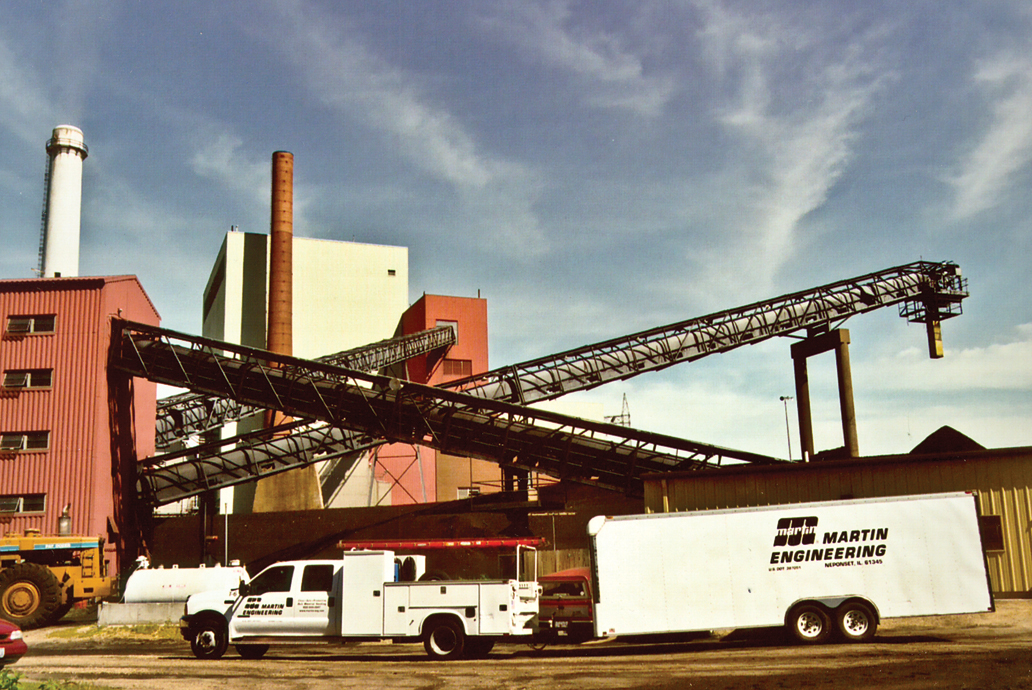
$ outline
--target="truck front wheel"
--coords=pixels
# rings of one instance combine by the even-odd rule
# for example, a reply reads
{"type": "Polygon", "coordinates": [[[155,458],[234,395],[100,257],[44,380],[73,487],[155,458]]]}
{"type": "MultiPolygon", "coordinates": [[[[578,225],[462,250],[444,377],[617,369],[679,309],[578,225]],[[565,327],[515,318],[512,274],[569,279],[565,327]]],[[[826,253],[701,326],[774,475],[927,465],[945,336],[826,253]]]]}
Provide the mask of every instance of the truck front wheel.
{"type": "Polygon", "coordinates": [[[794,608],[790,613],[787,620],[789,630],[797,641],[806,644],[819,644],[827,641],[831,632],[831,622],[828,615],[823,608],[815,604],[803,604],[794,608]]]}
{"type": "Polygon", "coordinates": [[[458,621],[451,617],[432,620],[428,625],[424,635],[424,647],[428,655],[435,659],[455,659],[463,656],[466,640],[464,630],[458,621]]]}
{"type": "Polygon", "coordinates": [[[29,629],[50,624],[62,603],[62,589],[57,579],[49,569],[41,565],[28,562],[20,562],[0,571],[0,617],[25,629],[29,629]]]}
{"type": "Polygon", "coordinates": [[[218,620],[214,616],[204,618],[192,626],[191,651],[197,659],[218,659],[222,657],[228,648],[228,637],[224,621],[218,620]]]}
{"type": "Polygon", "coordinates": [[[838,631],[842,638],[850,642],[866,642],[873,638],[877,625],[877,620],[873,610],[865,603],[858,601],[844,603],[836,611],[836,624],[838,631]]]}

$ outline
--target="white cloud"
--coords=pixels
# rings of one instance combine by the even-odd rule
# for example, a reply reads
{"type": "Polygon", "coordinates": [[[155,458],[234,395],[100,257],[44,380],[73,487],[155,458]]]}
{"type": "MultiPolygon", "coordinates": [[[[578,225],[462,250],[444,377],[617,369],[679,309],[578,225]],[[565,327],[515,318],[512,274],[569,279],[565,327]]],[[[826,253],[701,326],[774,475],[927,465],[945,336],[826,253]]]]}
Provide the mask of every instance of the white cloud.
{"type": "Polygon", "coordinates": [[[953,214],[956,219],[965,219],[996,206],[1013,186],[1017,173],[1027,170],[1032,159],[1032,63],[1027,56],[1004,53],[983,61],[974,76],[975,83],[990,101],[991,120],[977,142],[961,159],[958,172],[950,180],[955,192],[953,214]]]}
{"type": "Polygon", "coordinates": [[[1032,324],[1024,324],[1016,329],[1014,338],[1006,342],[1000,342],[953,351],[947,349],[942,360],[930,360],[926,349],[914,347],[907,348],[890,357],[883,357],[864,367],[873,374],[863,382],[864,387],[874,390],[901,390],[952,393],[963,391],[1026,391],[1032,394],[1032,324]]]}
{"type": "Polygon", "coordinates": [[[0,126],[10,131],[24,142],[41,144],[41,123],[55,123],[51,127],[61,123],[54,122],[56,115],[51,105],[49,97],[42,85],[48,83],[40,74],[33,71],[29,65],[14,52],[4,37],[0,34],[0,126]]]}
{"type": "Polygon", "coordinates": [[[641,57],[628,50],[620,39],[612,34],[576,21],[567,2],[549,2],[535,3],[521,2],[503,4],[484,24],[494,29],[507,40],[511,40],[523,49],[528,60],[559,69],[573,76],[581,85],[583,99],[590,105],[602,108],[617,108],[650,117],[659,116],[675,91],[673,80],[668,76],[647,74],[641,57]]]}
{"type": "Polygon", "coordinates": [[[485,154],[474,138],[448,110],[434,102],[419,78],[375,56],[360,40],[339,30],[339,24],[317,14],[313,7],[299,3],[275,5],[284,20],[275,24],[275,35],[268,38],[278,46],[291,46],[283,55],[300,71],[310,90],[323,104],[343,117],[360,120],[365,126],[381,132],[396,152],[433,177],[450,184],[465,207],[470,237],[519,258],[530,258],[547,250],[548,243],[533,208],[541,186],[534,173],[520,164],[485,154]]]}
{"type": "Polygon", "coordinates": [[[790,27],[767,15],[740,15],[715,4],[700,5],[704,26],[698,33],[702,52],[712,69],[731,94],[727,104],[717,108],[717,120],[741,143],[739,159],[730,163],[741,182],[734,197],[738,203],[724,229],[740,249],[731,260],[708,255],[702,263],[710,273],[702,279],[710,291],[727,289],[726,275],[736,275],[736,290],[747,287],[760,292],[770,291],[774,277],[793,257],[801,245],[800,224],[806,215],[821,207],[852,159],[859,130],[886,76],[869,56],[878,33],[862,34],[843,46],[818,42],[819,27],[790,27]],[[793,67],[805,63],[804,71],[793,67]]]}

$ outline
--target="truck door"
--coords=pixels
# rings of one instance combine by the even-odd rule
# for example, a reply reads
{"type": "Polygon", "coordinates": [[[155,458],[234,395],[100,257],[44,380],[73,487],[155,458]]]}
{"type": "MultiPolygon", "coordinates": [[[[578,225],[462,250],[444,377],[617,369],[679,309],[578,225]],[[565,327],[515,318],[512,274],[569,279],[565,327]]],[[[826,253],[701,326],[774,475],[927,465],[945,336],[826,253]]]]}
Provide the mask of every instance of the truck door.
{"type": "Polygon", "coordinates": [[[300,590],[297,595],[292,612],[294,623],[293,628],[301,635],[334,635],[339,628],[340,606],[334,593],[341,590],[335,581],[340,579],[340,566],[332,564],[307,564],[303,569],[300,590]]]}
{"type": "Polygon", "coordinates": [[[291,587],[295,569],[293,565],[275,565],[263,571],[251,581],[249,595],[238,602],[231,623],[231,637],[273,634],[289,632],[288,624],[286,620],[292,613],[294,598],[291,587]]]}

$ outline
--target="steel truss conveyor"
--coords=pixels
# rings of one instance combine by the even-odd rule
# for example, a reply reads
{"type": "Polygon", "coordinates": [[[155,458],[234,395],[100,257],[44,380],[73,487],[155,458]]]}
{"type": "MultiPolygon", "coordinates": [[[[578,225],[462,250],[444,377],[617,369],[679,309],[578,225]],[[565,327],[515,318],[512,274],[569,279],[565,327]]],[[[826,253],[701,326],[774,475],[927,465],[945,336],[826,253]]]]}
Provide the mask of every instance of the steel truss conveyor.
{"type": "MultiPolygon", "coordinates": [[[[525,403],[557,398],[568,393],[597,386],[779,336],[820,333],[838,325],[851,316],[898,304],[900,315],[912,322],[926,324],[930,335],[938,332],[939,321],[960,314],[961,301],[967,296],[966,283],[955,263],[916,262],[747,306],[646,331],[492,371],[443,385],[486,399],[525,403]]],[[[383,442],[359,432],[310,428],[292,432],[291,439],[250,439],[240,448],[228,448],[229,440],[168,458],[161,466],[145,470],[160,504],[309,463],[320,453],[339,458],[383,442]]]]}
{"type": "Polygon", "coordinates": [[[832,284],[610,340],[443,384],[444,388],[464,390],[477,397],[528,404],[595,387],[744,346],[805,331],[808,336],[835,328],[849,317],[898,304],[900,315],[911,322],[926,324],[930,340],[940,321],[961,314],[961,301],[968,296],[966,282],[956,263],[920,261],[832,284]]]}
{"type": "MultiPolygon", "coordinates": [[[[156,445],[158,449],[168,448],[178,439],[219,429],[228,424],[262,411],[230,399],[213,397],[191,392],[172,396],[158,400],[156,420],[156,445]]],[[[452,326],[440,326],[410,335],[381,341],[316,359],[318,362],[361,371],[377,371],[414,357],[453,345],[457,336],[452,326]]]]}
{"type": "MultiPolygon", "coordinates": [[[[299,359],[129,322],[121,322],[113,367],[128,374],[214,396],[230,398],[247,405],[280,410],[293,417],[326,422],[330,434],[357,431],[377,439],[424,445],[444,452],[494,461],[503,466],[577,480],[640,494],[642,473],[720,465],[727,460],[775,464],[774,458],[581,419],[385,377],[299,359]]],[[[140,473],[145,494],[149,481],[148,473],[165,468],[144,468],[140,473]]]]}

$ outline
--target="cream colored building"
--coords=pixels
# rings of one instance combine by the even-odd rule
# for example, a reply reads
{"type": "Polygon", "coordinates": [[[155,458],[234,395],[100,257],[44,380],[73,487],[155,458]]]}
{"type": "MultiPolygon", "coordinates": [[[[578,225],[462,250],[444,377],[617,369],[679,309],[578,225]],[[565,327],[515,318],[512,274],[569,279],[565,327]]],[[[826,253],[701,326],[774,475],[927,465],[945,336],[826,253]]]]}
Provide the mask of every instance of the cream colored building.
{"type": "MultiPolygon", "coordinates": [[[[299,358],[311,359],[394,337],[401,316],[408,307],[408,248],[400,247],[293,237],[293,354],[299,358]]],[[[212,269],[203,296],[202,335],[214,339],[258,348],[265,348],[270,235],[230,231],[226,236],[212,269]]],[[[379,500],[387,489],[376,480],[360,461],[350,481],[362,488],[342,495],[362,506],[379,500]]],[[[250,512],[255,484],[222,490],[220,504],[232,506],[232,512],[250,512]]],[[[238,433],[260,428],[260,418],[239,422],[238,433]]],[[[227,428],[226,436],[238,432],[227,428]]]]}

